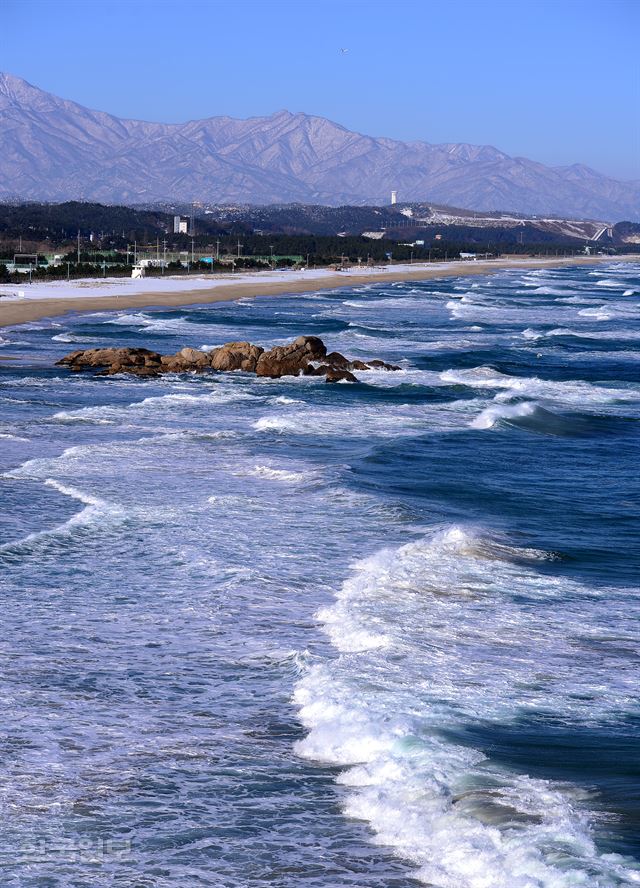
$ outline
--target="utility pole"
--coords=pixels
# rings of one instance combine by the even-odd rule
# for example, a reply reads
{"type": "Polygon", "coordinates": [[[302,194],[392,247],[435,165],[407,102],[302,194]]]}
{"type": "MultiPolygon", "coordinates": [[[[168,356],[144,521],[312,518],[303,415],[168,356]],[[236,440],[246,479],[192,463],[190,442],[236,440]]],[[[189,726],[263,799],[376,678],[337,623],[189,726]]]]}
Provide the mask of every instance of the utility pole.
{"type": "Polygon", "coordinates": [[[80,231],[78,228],[77,237],[77,263],[80,264],[80,231]]]}
{"type": "Polygon", "coordinates": [[[240,257],[241,249],[242,244],[241,243],[239,239],[238,238],[237,247],[237,255],[238,259],[240,257]]]}
{"type": "Polygon", "coordinates": [[[220,252],[220,241],[218,238],[216,241],[216,258],[217,262],[219,260],[220,252]]]}
{"type": "Polygon", "coordinates": [[[70,264],[72,264],[68,261],[66,262],[67,268],[67,282],[69,282],[70,278],[70,264]]]}
{"type": "Polygon", "coordinates": [[[194,239],[192,236],[191,245],[191,261],[193,265],[194,263],[194,239]]]}

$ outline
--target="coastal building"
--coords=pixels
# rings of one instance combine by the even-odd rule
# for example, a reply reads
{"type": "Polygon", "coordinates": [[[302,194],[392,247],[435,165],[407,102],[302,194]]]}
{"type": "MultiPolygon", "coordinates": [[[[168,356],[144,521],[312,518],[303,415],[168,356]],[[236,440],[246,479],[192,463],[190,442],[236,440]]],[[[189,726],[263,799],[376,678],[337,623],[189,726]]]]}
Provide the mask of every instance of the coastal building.
{"type": "Polygon", "coordinates": [[[166,268],[168,264],[167,260],[160,258],[146,258],[139,260],[138,265],[143,268],[166,268]]]}
{"type": "Polygon", "coordinates": [[[482,253],[468,252],[460,252],[459,255],[460,259],[464,260],[468,260],[475,261],[479,259],[485,260],[495,258],[494,254],[487,252],[482,253]]]}
{"type": "Polygon", "coordinates": [[[395,205],[397,202],[397,191],[392,189],[391,194],[391,205],[395,205]]]}
{"type": "Polygon", "coordinates": [[[178,215],[174,215],[173,220],[173,234],[188,234],[189,226],[189,219],[185,217],[178,215]]]}

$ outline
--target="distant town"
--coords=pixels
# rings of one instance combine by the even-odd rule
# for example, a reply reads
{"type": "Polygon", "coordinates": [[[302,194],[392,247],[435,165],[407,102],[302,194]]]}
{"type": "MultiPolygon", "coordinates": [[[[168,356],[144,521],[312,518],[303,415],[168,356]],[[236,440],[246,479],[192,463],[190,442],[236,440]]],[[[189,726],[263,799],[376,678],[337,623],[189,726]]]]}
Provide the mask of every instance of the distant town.
{"type": "Polygon", "coordinates": [[[400,203],[394,191],[388,206],[349,206],[333,207],[297,204],[261,206],[154,205],[131,207],[79,202],[0,204],[0,282],[91,277],[211,274],[245,269],[369,265],[499,257],[507,255],[564,256],[636,252],[640,239],[640,223],[622,222],[613,225],[605,221],[530,217],[509,213],[485,213],[422,203],[400,203]]]}

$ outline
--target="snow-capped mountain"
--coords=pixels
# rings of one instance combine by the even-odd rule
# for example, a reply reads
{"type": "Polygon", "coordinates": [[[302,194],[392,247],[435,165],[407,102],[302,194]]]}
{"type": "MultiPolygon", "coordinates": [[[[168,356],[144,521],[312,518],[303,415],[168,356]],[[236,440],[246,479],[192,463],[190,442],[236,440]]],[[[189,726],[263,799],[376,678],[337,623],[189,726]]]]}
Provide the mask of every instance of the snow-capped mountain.
{"type": "Polygon", "coordinates": [[[358,134],[326,119],[282,110],[270,116],[241,120],[221,116],[174,125],[122,119],[59,98],[10,75],[0,73],[0,199],[66,200],[83,199],[112,203],[187,202],[193,200],[215,203],[268,203],[291,202],[338,204],[388,203],[392,188],[402,201],[427,201],[482,210],[502,210],[611,220],[640,220],[640,182],[619,182],[581,165],[553,168],[485,146],[407,142],[358,134]]]}

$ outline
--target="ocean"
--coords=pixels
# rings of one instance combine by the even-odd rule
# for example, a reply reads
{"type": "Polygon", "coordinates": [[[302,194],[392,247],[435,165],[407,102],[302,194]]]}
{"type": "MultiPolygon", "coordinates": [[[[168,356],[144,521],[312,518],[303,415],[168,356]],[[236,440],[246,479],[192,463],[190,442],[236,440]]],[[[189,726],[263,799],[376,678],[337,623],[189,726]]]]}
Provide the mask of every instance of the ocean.
{"type": "Polygon", "coordinates": [[[0,351],[19,359],[0,363],[0,605],[1,609],[0,860],[3,886],[341,888],[611,888],[640,885],[640,265],[613,262],[599,266],[502,271],[489,276],[356,286],[333,291],[160,310],[96,312],[2,330],[0,351]],[[68,373],[53,363],[74,348],[142,345],[165,353],[244,339],[269,347],[302,334],[321,336],[330,350],[401,364],[401,372],[361,372],[359,384],[327,385],[322,378],[260,379],[248,374],[178,375],[149,380],[68,373]]]}

